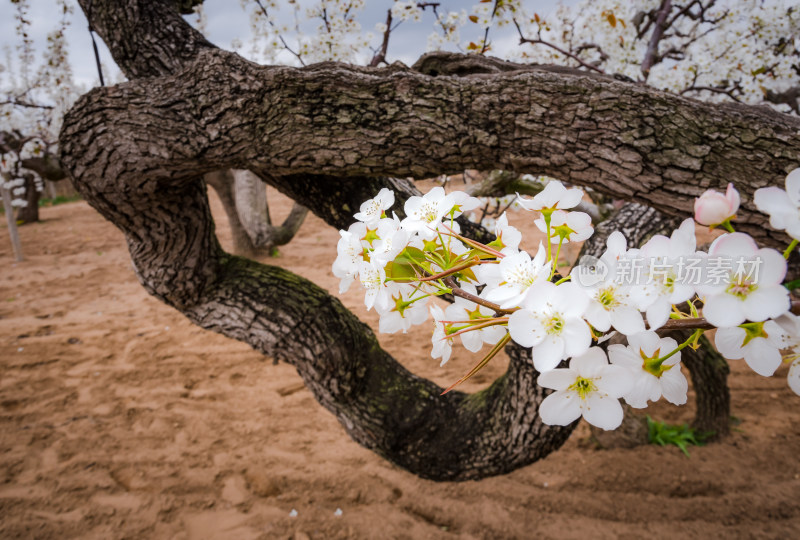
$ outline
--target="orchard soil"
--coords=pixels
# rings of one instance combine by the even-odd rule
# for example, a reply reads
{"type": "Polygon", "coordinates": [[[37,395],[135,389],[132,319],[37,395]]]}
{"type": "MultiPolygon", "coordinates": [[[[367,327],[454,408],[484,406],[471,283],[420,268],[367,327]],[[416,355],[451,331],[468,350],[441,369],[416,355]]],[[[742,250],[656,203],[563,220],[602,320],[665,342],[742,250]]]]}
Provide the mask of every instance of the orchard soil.
{"type": "MultiPolygon", "coordinates": [[[[122,234],[82,201],[40,210],[43,222],[19,228],[26,261],[14,264],[7,230],[0,225],[0,538],[120,538],[175,539],[487,538],[800,538],[800,398],[788,391],[785,366],[772,378],[760,378],[739,361],[732,362],[731,388],[734,431],[722,442],[691,449],[690,459],[674,447],[599,448],[582,424],[562,449],[535,464],[503,476],[467,483],[437,483],[417,478],[352,442],[332,415],[317,404],[291,365],[274,363],[243,344],[193,326],[177,312],[147,295],[135,278],[122,234]]],[[[286,267],[337,293],[337,280],[330,274],[338,233],[310,215],[296,238],[265,263],[286,267]]],[[[445,385],[457,379],[479,359],[460,348],[443,369],[430,356],[430,327],[424,324],[405,335],[380,335],[381,343],[414,372],[445,385]]],[[[694,410],[691,404],[680,408],[660,404],[645,411],[653,417],[676,423],[691,421],[694,410]]],[[[470,392],[484,387],[504,370],[503,359],[497,359],[463,387],[470,392]]],[[[376,329],[377,319],[354,289],[342,296],[344,303],[376,329]]],[[[211,194],[221,244],[230,248],[230,233],[220,204],[211,194]]],[[[278,220],[289,211],[289,201],[271,190],[268,200],[278,220]]],[[[520,212],[512,216],[528,234],[533,230],[531,215],[520,212]]]]}

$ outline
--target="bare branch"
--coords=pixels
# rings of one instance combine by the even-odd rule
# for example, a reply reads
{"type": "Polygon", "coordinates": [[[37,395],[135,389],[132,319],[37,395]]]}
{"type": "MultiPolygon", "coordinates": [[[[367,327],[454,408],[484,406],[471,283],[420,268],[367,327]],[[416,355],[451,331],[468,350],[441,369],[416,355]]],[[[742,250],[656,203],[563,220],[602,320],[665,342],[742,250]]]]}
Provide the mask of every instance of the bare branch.
{"type": "Polygon", "coordinates": [[[520,44],[529,43],[534,45],[537,44],[541,44],[551,48],[564,55],[578,62],[581,66],[598,73],[606,73],[599,68],[584,61],[575,54],[571,53],[552,43],[545,40],[541,39],[541,30],[539,30],[537,37],[534,39],[526,38],[523,34],[520,26],[516,19],[512,19],[518,31],[520,38],[520,44]]]}
{"type": "Polygon", "coordinates": [[[391,25],[392,21],[392,13],[390,8],[387,12],[387,16],[385,24],[387,28],[384,30],[382,43],[379,51],[375,53],[368,66],[377,67],[382,62],[386,63],[386,56],[388,48],[389,40],[392,29],[391,25]]]}
{"type": "Polygon", "coordinates": [[[655,23],[655,26],[648,45],[641,67],[641,71],[646,81],[649,76],[650,70],[654,64],[658,63],[661,59],[658,54],[658,47],[667,26],[666,21],[668,15],[671,10],[672,6],[671,0],[662,0],[655,23]]]}

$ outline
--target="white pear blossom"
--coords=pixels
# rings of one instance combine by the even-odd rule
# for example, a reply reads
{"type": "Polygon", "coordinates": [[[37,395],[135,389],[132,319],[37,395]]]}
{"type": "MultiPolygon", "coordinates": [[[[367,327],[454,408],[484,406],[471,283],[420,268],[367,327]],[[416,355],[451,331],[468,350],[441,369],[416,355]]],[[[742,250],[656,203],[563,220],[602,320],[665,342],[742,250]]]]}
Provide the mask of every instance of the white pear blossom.
{"type": "Polygon", "coordinates": [[[751,237],[742,233],[729,233],[721,236],[715,240],[709,248],[707,264],[711,264],[716,260],[726,264],[725,278],[718,283],[705,283],[697,287],[698,293],[705,296],[703,314],[710,323],[718,327],[731,327],[741,325],[745,320],[759,322],[778,317],[790,308],[789,292],[782,284],[787,269],[786,261],[780,253],[770,248],[759,248],[751,237]]]}
{"type": "Polygon", "coordinates": [[[572,208],[578,205],[583,196],[582,190],[575,188],[567,189],[559,180],[551,180],[542,191],[531,199],[526,199],[517,193],[518,200],[521,206],[527,210],[535,210],[540,211],[548,209],[554,210],[558,209],[563,210],[572,208]]]}
{"type": "Polygon", "coordinates": [[[785,230],[793,239],[800,239],[800,167],[790,172],[785,179],[785,191],[777,187],[767,187],[756,190],[754,197],[754,202],[757,208],[770,216],[770,224],[774,229],[785,230]]]}
{"type": "MultiPolygon", "coordinates": [[[[551,236],[551,243],[557,244],[560,242],[566,243],[570,242],[580,242],[589,238],[594,232],[590,215],[583,212],[568,212],[561,210],[556,210],[552,212],[550,220],[551,236]]],[[[534,221],[538,228],[543,232],[547,233],[547,226],[545,218],[541,217],[534,221]]]]}
{"type": "Polygon", "coordinates": [[[748,366],[760,375],[768,377],[773,375],[782,362],[782,358],[780,350],[785,344],[785,335],[780,326],[774,321],[770,320],[764,322],[746,323],[739,326],[716,329],[715,344],[719,352],[727,359],[744,359],[748,366]]]}
{"type": "Polygon", "coordinates": [[[504,254],[512,254],[517,252],[519,248],[519,244],[521,240],[521,234],[519,230],[509,224],[506,212],[505,212],[494,222],[494,227],[496,239],[488,245],[494,248],[504,254]]]}
{"type": "Polygon", "coordinates": [[[504,309],[520,306],[525,298],[539,285],[548,281],[551,270],[551,262],[545,262],[546,254],[540,243],[538,251],[533,259],[525,252],[521,251],[504,257],[499,264],[485,265],[478,267],[477,277],[491,289],[486,296],[487,300],[497,303],[504,309]]]}
{"type": "Polygon", "coordinates": [[[780,326],[783,333],[784,342],[782,347],[790,349],[793,352],[785,359],[791,363],[788,375],[788,383],[793,392],[800,395],[800,317],[790,312],[788,312],[774,320],[780,326]]]}
{"type": "Polygon", "coordinates": [[[365,249],[362,243],[361,239],[366,233],[366,227],[364,223],[359,222],[351,225],[347,231],[340,230],[340,238],[337,244],[337,259],[334,261],[332,271],[335,276],[340,279],[340,285],[339,290],[340,294],[346,292],[349,288],[354,279],[358,274],[359,265],[364,261],[364,253],[365,249]]]}
{"type": "Polygon", "coordinates": [[[608,350],[609,358],[612,364],[628,369],[633,376],[634,383],[630,390],[623,396],[627,403],[635,408],[645,408],[648,401],[656,401],[662,396],[670,402],[677,405],[685,404],[687,400],[688,383],[680,368],[680,351],[662,361],[662,359],[676,349],[678,345],[674,339],[668,337],[660,338],[654,331],[648,331],[628,337],[628,345],[609,345],[608,350]]]}
{"type": "Polygon", "coordinates": [[[740,196],[738,192],[734,187],[732,183],[729,183],[725,194],[721,194],[715,190],[708,190],[695,200],[694,207],[695,220],[702,225],[714,227],[718,226],[734,218],[739,207],[740,203],[740,196]]]}
{"type": "Polygon", "coordinates": [[[412,233],[416,233],[426,240],[431,240],[437,236],[437,230],[443,217],[450,212],[454,205],[454,197],[446,195],[442,187],[436,186],[423,196],[413,196],[408,199],[404,206],[406,217],[401,223],[404,229],[412,233]]]}
{"type": "Polygon", "coordinates": [[[369,226],[376,226],[381,219],[385,215],[385,211],[393,205],[395,200],[395,195],[393,191],[387,188],[382,188],[374,199],[370,199],[361,204],[360,209],[354,216],[357,220],[364,222],[369,226]]]}
{"type": "Polygon", "coordinates": [[[685,276],[678,275],[679,263],[685,263],[698,258],[696,251],[695,225],[693,220],[690,218],[683,221],[679,228],[675,230],[669,238],[660,234],[653,237],[637,252],[647,264],[646,273],[646,282],[632,287],[631,294],[640,310],[646,310],[647,320],[651,330],[658,329],[667,322],[673,305],[687,301],[695,295],[695,288],[686,280],[685,276]]]}
{"type": "Polygon", "coordinates": [[[616,275],[618,261],[626,254],[626,240],[620,231],[615,231],[607,238],[607,248],[599,260],[594,259],[584,261],[573,269],[571,273],[574,282],[585,288],[590,300],[584,316],[594,328],[602,332],[608,331],[611,327],[625,335],[636,334],[645,330],[643,318],[630,296],[630,287],[617,282],[616,275]]]}
{"type": "Polygon", "coordinates": [[[408,232],[401,228],[399,219],[384,218],[377,222],[377,230],[374,234],[378,237],[373,241],[373,250],[369,253],[370,259],[385,267],[386,263],[392,261],[405,248],[408,243],[408,232]]]}
{"type": "Polygon", "coordinates": [[[374,305],[379,310],[387,309],[390,305],[391,298],[389,290],[386,285],[386,274],[382,265],[372,262],[362,261],[358,267],[358,273],[361,284],[366,289],[365,298],[365,305],[369,311],[374,305]]]}
{"type": "MultiPolygon", "coordinates": [[[[480,203],[479,199],[473,197],[462,191],[455,191],[448,194],[452,202],[452,218],[457,218],[464,212],[468,212],[479,207],[480,203]]],[[[448,216],[450,213],[448,210],[448,216]]]]}
{"type": "Polygon", "coordinates": [[[509,319],[508,327],[512,340],[525,347],[532,347],[532,357],[535,368],[541,372],[552,370],[564,359],[582,354],[591,346],[591,333],[589,327],[583,318],[589,299],[585,292],[579,285],[568,282],[558,286],[545,281],[537,288],[536,293],[528,296],[523,304],[523,308],[512,313],[509,319]]]}
{"type": "Polygon", "coordinates": [[[623,420],[623,411],[618,399],[629,391],[634,379],[628,370],[608,363],[605,353],[598,347],[592,347],[581,355],[572,358],[567,369],[556,369],[540,374],[537,381],[540,386],[557,390],[542,401],[538,410],[543,422],[550,425],[568,425],[582,416],[589,423],[606,430],[617,429],[623,420]]]}
{"type": "Polygon", "coordinates": [[[452,344],[448,334],[448,330],[446,325],[443,321],[447,320],[443,311],[438,305],[430,305],[430,313],[434,320],[434,328],[432,336],[432,344],[431,357],[435,359],[441,358],[440,366],[444,366],[448,361],[452,352],[452,344]]]}
{"type": "Polygon", "coordinates": [[[427,320],[429,296],[423,291],[409,284],[401,284],[391,281],[387,286],[387,293],[390,298],[389,306],[376,309],[380,315],[379,326],[379,332],[392,334],[400,330],[405,333],[414,325],[418,325],[427,320]]]}

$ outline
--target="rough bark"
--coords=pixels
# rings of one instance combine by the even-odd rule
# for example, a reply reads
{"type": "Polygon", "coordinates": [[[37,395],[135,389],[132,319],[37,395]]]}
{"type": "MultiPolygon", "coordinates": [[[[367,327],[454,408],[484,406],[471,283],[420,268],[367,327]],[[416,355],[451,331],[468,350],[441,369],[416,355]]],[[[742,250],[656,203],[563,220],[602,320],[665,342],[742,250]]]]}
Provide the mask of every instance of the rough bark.
{"type": "MultiPolygon", "coordinates": [[[[727,383],[727,377],[730,372],[728,363],[705,336],[700,338],[701,348],[695,351],[690,348],[683,349],[681,360],[690,372],[692,382],[695,392],[696,414],[691,426],[699,433],[707,436],[706,441],[717,440],[729,434],[730,430],[730,393],[727,383]]],[[[680,342],[688,338],[690,333],[680,332],[673,337],[680,342]]]]}
{"type": "Polygon", "coordinates": [[[779,182],[800,160],[800,119],[756,107],[712,105],[601,77],[525,70],[469,77],[429,76],[407,69],[356,68],[327,62],[301,69],[257,66],[221,50],[201,49],[196,62],[176,75],[94,90],[76,104],[71,115],[101,120],[115,127],[96,135],[106,144],[123,136],[149,144],[109,145],[101,158],[122,175],[139,174],[114,164],[121,151],[145,170],[161,169],[162,176],[177,180],[228,167],[245,168],[275,177],[301,174],[338,176],[431,176],[470,169],[500,169],[547,174],[612,195],[645,203],[670,214],[691,212],[694,197],[709,187],[721,188],[732,180],[743,194],[739,228],[762,239],[783,237],[763,229],[764,216],[755,212],[751,202],[754,189],[779,182]]]}
{"type": "MultiPolygon", "coordinates": [[[[302,69],[257,66],[227,52],[216,50],[180,18],[169,1],[95,1],[90,20],[132,82],[91,91],[66,116],[60,139],[62,162],[87,200],[125,233],[138,277],[145,288],[201,326],[247,342],[260,351],[293,363],[319,402],[332,411],[355,440],[419,476],[441,480],[463,480],[506,472],[531,462],[558,448],[573,429],[543,426],[536,411],[545,394],[535,383],[537,374],[519,349],[512,349],[509,371],[489,388],[472,396],[454,392],[440,398],[438,387],[409,373],[378,347],[372,332],[323,290],[291,273],[222,253],[215,237],[201,175],[226,168],[250,169],[335,226],[346,226],[368,188],[397,183],[387,177],[428,176],[471,169],[499,169],[548,174],[620,197],[639,199],[671,212],[685,212],[702,189],[736,181],[746,196],[760,186],[777,182],[800,161],[800,121],[756,108],[712,106],[642,87],[563,69],[527,68],[502,62],[429,55],[414,70],[396,65],[381,69],[322,63],[302,69]],[[457,67],[463,77],[446,74],[457,67]]],[[[741,212],[747,230],[765,237],[750,206],[741,212]]]]}

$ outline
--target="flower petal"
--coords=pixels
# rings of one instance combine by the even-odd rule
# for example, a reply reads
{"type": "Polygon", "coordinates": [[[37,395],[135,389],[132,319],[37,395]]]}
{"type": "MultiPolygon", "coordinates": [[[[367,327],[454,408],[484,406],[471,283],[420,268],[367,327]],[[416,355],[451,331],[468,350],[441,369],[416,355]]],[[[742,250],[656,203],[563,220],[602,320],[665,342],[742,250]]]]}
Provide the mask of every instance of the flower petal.
{"type": "Polygon", "coordinates": [[[800,395],[800,359],[793,362],[789,370],[787,381],[790,388],[796,394],[800,395]]]}
{"type": "Polygon", "coordinates": [[[570,424],[581,416],[581,400],[575,392],[557,391],[545,398],[539,406],[538,412],[543,422],[549,425],[560,425],[565,426],[570,424]]]}
{"type": "Polygon", "coordinates": [[[769,318],[777,317],[788,311],[791,306],[789,290],[781,285],[772,285],[774,286],[759,287],[748,295],[742,304],[743,311],[746,318],[751,321],[758,322],[763,321],[769,318]]]}
{"type": "Polygon", "coordinates": [[[601,376],[595,378],[594,382],[597,387],[599,392],[607,394],[611,397],[615,398],[619,398],[629,392],[633,386],[634,382],[634,376],[630,370],[618,365],[607,365],[603,367],[601,376]]]}
{"type": "Polygon", "coordinates": [[[524,308],[513,313],[509,318],[508,329],[512,339],[521,346],[526,347],[532,347],[542,342],[546,335],[546,330],[537,316],[531,311],[524,308]]]}
{"type": "Polygon", "coordinates": [[[587,351],[591,345],[592,340],[590,328],[583,319],[574,318],[566,320],[561,336],[565,346],[564,356],[568,357],[580,355],[587,351]]]}
{"type": "Polygon", "coordinates": [[[776,250],[769,248],[761,248],[758,252],[754,260],[758,265],[753,273],[754,282],[761,286],[778,284],[782,283],[786,275],[787,269],[787,262],[781,253],[776,250]]]}
{"type": "Polygon", "coordinates": [[[594,378],[601,375],[604,368],[608,366],[608,361],[605,352],[599,347],[591,347],[583,353],[573,357],[570,361],[570,369],[574,370],[580,376],[586,378],[594,378]]]}
{"type": "Polygon", "coordinates": [[[554,369],[564,357],[564,340],[559,337],[548,336],[537,345],[533,347],[532,352],[533,363],[537,371],[542,372],[554,369]]]}
{"type": "Polygon", "coordinates": [[[680,369],[680,365],[676,365],[663,373],[659,380],[662,395],[668,401],[676,405],[682,405],[687,402],[688,382],[680,369]]]}
{"type": "Polygon", "coordinates": [[[762,376],[769,377],[773,375],[782,362],[782,358],[779,350],[770,343],[767,339],[761,338],[755,338],[748,343],[746,348],[744,358],[749,367],[762,376]]]}
{"type": "Polygon", "coordinates": [[[595,426],[605,430],[611,430],[615,429],[621,425],[623,418],[623,410],[618,400],[607,395],[596,393],[592,393],[586,400],[583,410],[583,416],[586,421],[595,426]]]}
{"type": "Polygon", "coordinates": [[[571,385],[575,383],[578,373],[572,369],[555,369],[541,373],[538,377],[537,385],[559,391],[565,390],[571,385]]]}
{"type": "Polygon", "coordinates": [[[800,168],[796,168],[788,174],[785,181],[786,193],[791,201],[796,207],[800,207],[800,168]]]}
{"type": "Polygon", "coordinates": [[[706,300],[703,310],[704,317],[713,325],[719,327],[733,327],[743,323],[746,319],[742,305],[742,301],[726,293],[710,296],[706,300]]]}
{"type": "Polygon", "coordinates": [[[669,315],[671,311],[671,305],[665,298],[660,298],[649,307],[648,307],[646,312],[647,320],[651,330],[657,330],[666,323],[669,318],[669,315]]]}
{"type": "MultiPolygon", "coordinates": [[[[609,313],[611,325],[613,325],[614,329],[625,335],[630,335],[646,331],[641,313],[636,309],[630,306],[620,306],[609,313]]],[[[599,329],[597,326],[594,327],[599,329]]]]}
{"type": "Polygon", "coordinates": [[[720,354],[727,359],[739,359],[743,358],[745,353],[743,349],[743,344],[746,337],[746,332],[742,327],[737,327],[718,328],[715,335],[715,345],[720,354]]]}

